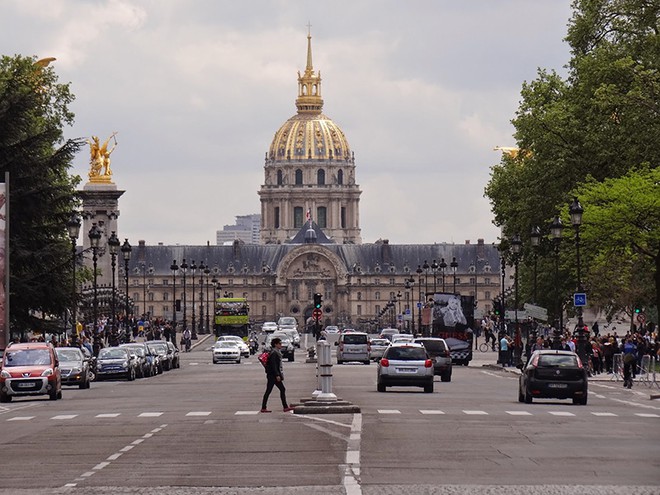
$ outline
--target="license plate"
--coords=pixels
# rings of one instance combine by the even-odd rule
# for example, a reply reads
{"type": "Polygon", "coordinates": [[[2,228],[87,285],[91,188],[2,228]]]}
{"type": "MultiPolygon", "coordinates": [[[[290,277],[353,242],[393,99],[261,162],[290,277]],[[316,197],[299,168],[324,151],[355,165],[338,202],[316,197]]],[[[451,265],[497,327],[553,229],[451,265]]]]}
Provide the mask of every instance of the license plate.
{"type": "Polygon", "coordinates": [[[563,383],[550,383],[549,385],[548,383],[548,388],[553,388],[560,389],[567,388],[568,386],[567,384],[563,383]]]}
{"type": "Polygon", "coordinates": [[[417,369],[415,368],[397,368],[397,371],[401,373],[416,373],[417,369]]]}
{"type": "Polygon", "coordinates": [[[30,382],[31,383],[26,382],[22,382],[24,383],[19,382],[18,385],[19,388],[30,388],[34,387],[34,384],[30,382]]]}
{"type": "Polygon", "coordinates": [[[350,349],[350,348],[346,350],[346,352],[351,353],[359,353],[363,352],[362,350],[358,349],[350,349]]]}

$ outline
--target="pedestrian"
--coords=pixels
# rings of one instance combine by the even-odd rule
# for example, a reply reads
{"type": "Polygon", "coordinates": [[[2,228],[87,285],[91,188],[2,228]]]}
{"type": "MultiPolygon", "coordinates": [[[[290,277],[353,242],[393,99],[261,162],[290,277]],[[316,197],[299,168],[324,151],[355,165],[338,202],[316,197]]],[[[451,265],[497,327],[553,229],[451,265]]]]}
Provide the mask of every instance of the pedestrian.
{"type": "Polygon", "coordinates": [[[271,349],[265,370],[267,379],[267,386],[262,401],[261,413],[270,413],[271,411],[267,409],[267,403],[270,393],[275,385],[280,391],[280,397],[284,412],[289,412],[294,410],[288,405],[286,397],[286,390],[284,384],[284,380],[282,364],[282,355],[280,350],[282,346],[282,342],[280,338],[276,337],[271,340],[271,349]]]}
{"type": "Polygon", "coordinates": [[[631,338],[628,338],[625,343],[623,347],[624,378],[624,387],[631,389],[633,385],[633,379],[635,371],[636,357],[637,351],[637,347],[631,338]]]}

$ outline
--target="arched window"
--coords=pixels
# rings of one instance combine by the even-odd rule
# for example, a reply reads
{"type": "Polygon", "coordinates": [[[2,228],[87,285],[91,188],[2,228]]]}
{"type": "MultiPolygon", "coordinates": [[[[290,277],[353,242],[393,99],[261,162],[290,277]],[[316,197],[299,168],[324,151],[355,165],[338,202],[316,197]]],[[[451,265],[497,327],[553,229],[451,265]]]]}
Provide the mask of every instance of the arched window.
{"type": "Polygon", "coordinates": [[[297,169],[295,172],[295,184],[298,185],[302,185],[303,183],[303,173],[301,169],[297,169]]]}
{"type": "Polygon", "coordinates": [[[279,170],[277,170],[277,185],[283,185],[283,173],[281,169],[279,170]]]}
{"type": "Polygon", "coordinates": [[[319,169],[317,172],[317,185],[325,185],[325,170],[323,169],[319,169]]]}
{"type": "Polygon", "coordinates": [[[340,185],[344,184],[343,183],[343,170],[340,169],[337,174],[337,183],[340,185]]]}

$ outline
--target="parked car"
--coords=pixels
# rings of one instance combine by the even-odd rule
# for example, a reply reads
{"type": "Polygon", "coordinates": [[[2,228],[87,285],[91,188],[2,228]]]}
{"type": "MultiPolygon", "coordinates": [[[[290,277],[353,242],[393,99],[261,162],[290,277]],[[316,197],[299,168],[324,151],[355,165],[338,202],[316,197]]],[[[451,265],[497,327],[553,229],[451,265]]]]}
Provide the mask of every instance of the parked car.
{"type": "Polygon", "coordinates": [[[267,333],[271,333],[277,330],[278,328],[277,323],[275,322],[264,322],[262,326],[262,331],[267,333]]]}
{"type": "Polygon", "coordinates": [[[222,362],[234,362],[240,365],[241,359],[241,351],[236,342],[232,340],[219,340],[214,345],[212,349],[212,357],[213,365],[222,362]]]}
{"type": "Polygon", "coordinates": [[[13,397],[44,395],[48,395],[51,400],[61,399],[62,395],[61,380],[59,361],[53,347],[48,343],[24,343],[10,344],[5,350],[0,371],[0,402],[6,403],[11,401],[13,397]]]}
{"type": "Polygon", "coordinates": [[[588,396],[588,374],[577,354],[571,351],[549,350],[539,350],[532,353],[527,365],[523,367],[519,380],[519,391],[518,398],[519,402],[532,403],[534,398],[572,399],[573,404],[587,405],[588,396]]]}
{"type": "Polygon", "coordinates": [[[338,346],[337,353],[337,364],[342,364],[351,361],[360,361],[367,365],[370,364],[370,346],[368,336],[366,333],[360,332],[350,332],[348,333],[342,333],[335,345],[338,346]]]}
{"type": "Polygon", "coordinates": [[[127,348],[130,352],[136,356],[137,362],[137,377],[142,378],[152,376],[153,372],[152,362],[148,359],[146,345],[139,343],[129,343],[127,344],[121,344],[120,347],[127,348]]]}
{"type": "Polygon", "coordinates": [[[432,393],[434,389],[434,375],[433,362],[429,357],[423,345],[415,343],[391,344],[386,350],[377,367],[377,392],[385,392],[388,386],[413,386],[422,387],[425,393],[432,393]]]}
{"type": "Polygon", "coordinates": [[[95,381],[96,377],[96,362],[97,362],[96,358],[85,346],[81,346],[80,349],[83,354],[88,361],[89,365],[88,364],[90,381],[95,381]]]}
{"type": "Polygon", "coordinates": [[[419,343],[423,345],[427,353],[434,363],[434,375],[441,375],[441,382],[450,382],[452,374],[452,360],[449,347],[444,339],[438,338],[425,337],[413,339],[415,343],[419,343]]]}
{"type": "Polygon", "coordinates": [[[89,360],[78,347],[57,347],[55,350],[59,361],[62,385],[78,385],[80,389],[85,389],[90,388],[90,379],[89,360]]]}
{"type": "Polygon", "coordinates": [[[399,334],[399,330],[394,328],[385,328],[380,331],[379,336],[381,338],[385,338],[391,341],[392,336],[398,334],[399,334]]]}
{"type": "Polygon", "coordinates": [[[377,361],[382,357],[384,352],[390,344],[390,342],[388,339],[380,338],[374,338],[370,340],[370,347],[369,356],[371,360],[377,361]]]}
{"type": "Polygon", "coordinates": [[[173,354],[168,353],[168,347],[165,341],[159,340],[152,340],[144,342],[152,352],[154,352],[158,355],[160,367],[161,372],[166,371],[172,369],[172,364],[173,354]]]}
{"type": "Polygon", "coordinates": [[[242,357],[250,357],[250,351],[249,347],[245,341],[241,337],[232,335],[223,335],[218,337],[217,341],[226,341],[228,340],[236,342],[241,352],[242,357]]]}
{"type": "Polygon", "coordinates": [[[180,368],[180,362],[179,349],[175,346],[173,342],[167,340],[166,344],[168,348],[168,353],[171,357],[172,369],[176,368],[180,368]]]}
{"type": "Polygon", "coordinates": [[[264,349],[269,352],[272,348],[271,343],[272,339],[276,337],[281,339],[282,343],[282,347],[280,350],[284,359],[285,358],[290,362],[295,361],[295,349],[290,337],[286,334],[278,331],[268,335],[264,344],[264,349]]]}
{"type": "Polygon", "coordinates": [[[129,381],[135,380],[137,372],[137,360],[133,357],[128,349],[120,347],[107,347],[100,350],[97,357],[97,368],[96,372],[97,380],[108,378],[122,377],[129,381]]]}

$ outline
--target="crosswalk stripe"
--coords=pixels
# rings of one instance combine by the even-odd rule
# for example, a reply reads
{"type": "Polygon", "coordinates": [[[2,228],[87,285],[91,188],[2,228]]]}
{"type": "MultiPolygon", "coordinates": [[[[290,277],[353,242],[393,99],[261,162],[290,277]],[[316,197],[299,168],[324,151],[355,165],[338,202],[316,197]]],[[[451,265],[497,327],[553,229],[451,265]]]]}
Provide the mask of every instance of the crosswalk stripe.
{"type": "Polygon", "coordinates": [[[505,411],[507,414],[515,416],[532,416],[532,413],[531,413],[527,411],[505,411]]]}
{"type": "Polygon", "coordinates": [[[636,416],[647,418],[656,418],[660,417],[660,415],[649,413],[635,413],[636,416]]]}
{"type": "Polygon", "coordinates": [[[237,411],[236,410],[235,415],[255,415],[259,414],[259,411],[253,411],[249,410],[251,411],[237,411]]]}
{"type": "Polygon", "coordinates": [[[617,414],[606,412],[591,412],[592,415],[600,417],[616,417],[617,415],[617,414]]]}
{"type": "Polygon", "coordinates": [[[209,411],[193,411],[187,413],[186,416],[208,416],[212,413],[209,411]]]}
{"type": "Polygon", "coordinates": [[[144,412],[140,414],[139,413],[138,417],[158,417],[162,415],[164,413],[160,412],[144,412]]]}
{"type": "Polygon", "coordinates": [[[115,418],[119,416],[121,414],[119,413],[103,413],[95,416],[95,417],[100,418],[115,418]]]}
{"type": "Polygon", "coordinates": [[[67,420],[72,419],[78,416],[77,414],[72,414],[74,415],[58,415],[51,417],[51,419],[56,420],[67,420]]]}
{"type": "Polygon", "coordinates": [[[399,410],[385,409],[379,409],[378,412],[380,414],[401,414],[399,410]]]}
{"type": "Polygon", "coordinates": [[[488,415],[488,413],[484,411],[478,410],[463,410],[463,413],[467,415],[488,415]]]}
{"type": "Polygon", "coordinates": [[[16,417],[10,418],[6,421],[25,421],[29,420],[34,419],[35,416],[18,416],[16,417]]]}
{"type": "Polygon", "coordinates": [[[571,416],[575,416],[575,414],[569,412],[561,411],[549,411],[549,414],[556,416],[562,416],[566,417],[571,416]]]}
{"type": "Polygon", "coordinates": [[[440,410],[420,410],[421,415],[422,414],[431,415],[442,415],[446,414],[442,411],[440,410]]]}

